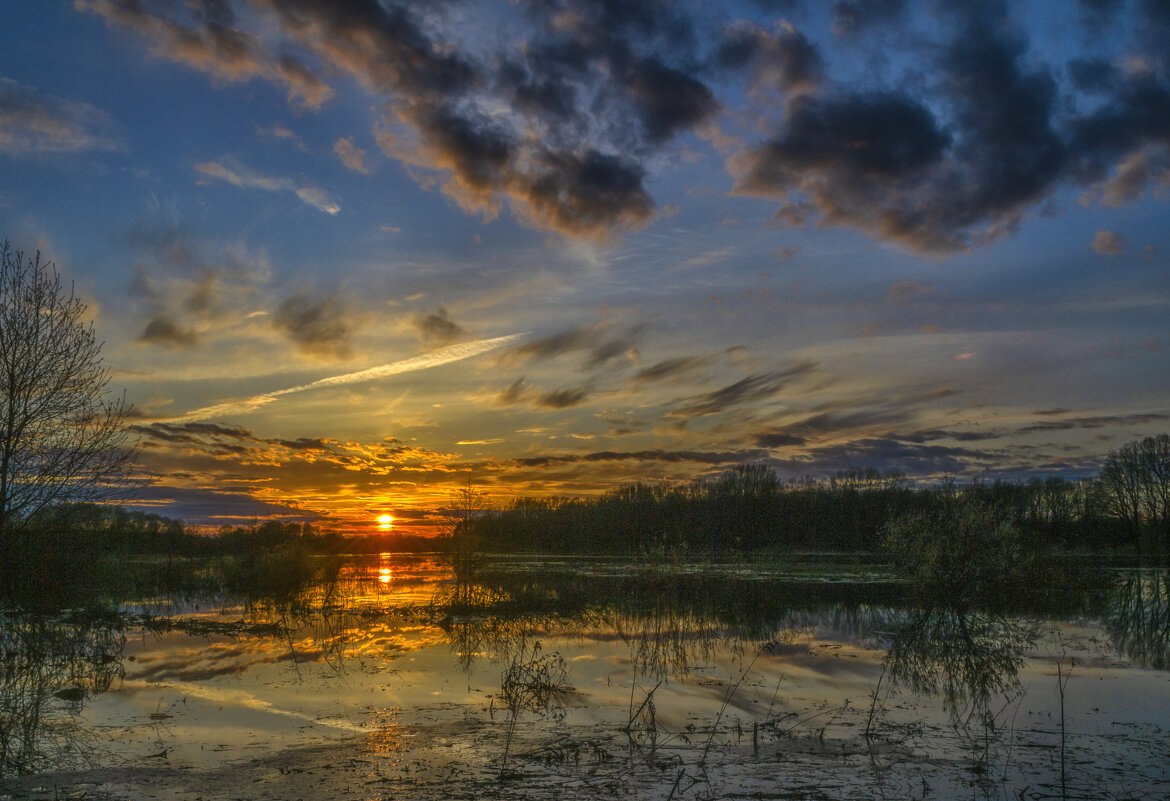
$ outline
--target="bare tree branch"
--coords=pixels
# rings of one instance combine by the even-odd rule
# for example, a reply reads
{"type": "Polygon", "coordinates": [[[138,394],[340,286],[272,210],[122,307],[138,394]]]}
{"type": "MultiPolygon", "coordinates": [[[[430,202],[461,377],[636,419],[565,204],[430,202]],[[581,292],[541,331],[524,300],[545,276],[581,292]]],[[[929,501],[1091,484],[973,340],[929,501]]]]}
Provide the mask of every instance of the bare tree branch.
{"type": "Polygon", "coordinates": [[[65,288],[52,262],[42,262],[40,252],[28,259],[5,240],[0,248],[0,544],[7,541],[14,526],[53,504],[111,499],[125,492],[131,484],[133,450],[123,424],[130,409],[124,397],[106,400],[109,370],[101,361],[102,342],[97,339],[92,325],[83,321],[87,306],[75,295],[72,286],[65,288]]]}

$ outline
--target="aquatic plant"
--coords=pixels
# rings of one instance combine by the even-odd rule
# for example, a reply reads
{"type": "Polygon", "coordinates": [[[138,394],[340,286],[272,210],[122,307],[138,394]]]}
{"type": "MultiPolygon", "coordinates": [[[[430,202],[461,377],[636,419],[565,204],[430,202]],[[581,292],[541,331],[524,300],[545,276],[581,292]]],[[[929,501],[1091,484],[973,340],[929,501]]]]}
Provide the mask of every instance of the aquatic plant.
{"type": "Polygon", "coordinates": [[[543,653],[541,642],[521,642],[502,677],[500,692],[500,698],[509,715],[504,754],[501,759],[500,778],[515,778],[514,774],[508,773],[508,759],[517,722],[521,712],[526,711],[563,718],[565,713],[564,696],[574,689],[567,683],[567,665],[558,652],[543,653]]]}

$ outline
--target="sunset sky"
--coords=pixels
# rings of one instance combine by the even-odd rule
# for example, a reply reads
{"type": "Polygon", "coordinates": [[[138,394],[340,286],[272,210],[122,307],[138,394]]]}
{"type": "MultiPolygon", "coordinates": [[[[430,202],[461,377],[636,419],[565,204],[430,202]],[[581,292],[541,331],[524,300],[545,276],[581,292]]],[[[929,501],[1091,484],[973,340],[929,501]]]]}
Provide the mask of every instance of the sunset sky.
{"type": "Polygon", "coordinates": [[[1170,426],[1170,1],[990,2],[882,0],[699,2],[636,0],[29,0],[0,6],[0,237],[51,258],[89,304],[116,390],[134,403],[142,469],[154,479],[137,501],[151,510],[203,526],[280,517],[371,527],[382,513],[423,531],[454,488],[471,482],[499,505],[519,494],[593,494],[626,482],[688,480],[746,462],[769,462],[786,480],[860,466],[902,470],[915,480],[1091,475],[1111,448],[1170,426]]]}

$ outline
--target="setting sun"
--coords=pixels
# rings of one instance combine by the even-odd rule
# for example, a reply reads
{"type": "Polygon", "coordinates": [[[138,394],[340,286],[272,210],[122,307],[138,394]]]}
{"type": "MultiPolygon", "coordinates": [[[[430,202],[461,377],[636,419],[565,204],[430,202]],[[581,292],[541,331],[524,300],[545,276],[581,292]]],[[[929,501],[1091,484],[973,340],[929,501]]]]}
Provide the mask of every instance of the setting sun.
{"type": "Polygon", "coordinates": [[[380,529],[390,529],[393,524],[393,517],[388,514],[382,514],[377,519],[380,529]]]}

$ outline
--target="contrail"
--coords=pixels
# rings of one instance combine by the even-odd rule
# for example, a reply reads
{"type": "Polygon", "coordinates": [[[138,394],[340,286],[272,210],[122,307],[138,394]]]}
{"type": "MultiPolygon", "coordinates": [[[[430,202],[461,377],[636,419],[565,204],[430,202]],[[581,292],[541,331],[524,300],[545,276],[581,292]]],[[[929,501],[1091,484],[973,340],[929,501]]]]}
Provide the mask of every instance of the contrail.
{"type": "Polygon", "coordinates": [[[176,417],[163,419],[157,422],[188,422],[250,412],[283,396],[319,388],[336,386],[372,380],[402,373],[426,369],[473,357],[502,346],[526,335],[520,333],[495,338],[453,345],[410,358],[369,368],[355,372],[323,378],[309,383],[261,394],[246,399],[226,402],[197,409],[176,417]]]}

